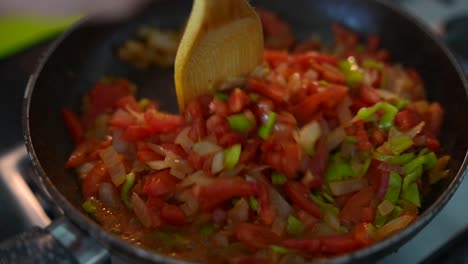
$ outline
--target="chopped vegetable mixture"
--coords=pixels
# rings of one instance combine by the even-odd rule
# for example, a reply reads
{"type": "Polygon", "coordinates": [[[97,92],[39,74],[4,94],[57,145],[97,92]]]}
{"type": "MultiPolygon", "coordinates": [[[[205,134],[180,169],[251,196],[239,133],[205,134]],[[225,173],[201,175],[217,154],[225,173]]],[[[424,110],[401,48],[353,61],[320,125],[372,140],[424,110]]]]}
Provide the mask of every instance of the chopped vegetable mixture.
{"type": "Polygon", "coordinates": [[[443,110],[439,104],[425,101],[424,84],[416,71],[391,62],[387,51],[379,47],[379,37],[371,36],[364,39],[337,24],[333,29],[336,39],[332,49],[326,48],[314,38],[297,44],[287,24],[266,10],[258,10],[264,27],[266,49],[263,63],[248,77],[245,85],[231,90],[201,97],[190,102],[183,114],[176,115],[163,112],[156,101],[146,98],[138,100],[135,96],[135,85],[126,79],[110,78],[100,81],[87,93],[81,118],[68,109],[63,110],[65,122],[76,147],[66,164],[67,168],[75,169],[81,181],[84,211],[92,216],[106,229],[131,242],[177,258],[208,263],[290,263],[343,254],[365,247],[388,237],[407,226],[417,218],[427,188],[449,174],[445,167],[450,157],[440,154],[439,132],[442,124],[443,110]]]}

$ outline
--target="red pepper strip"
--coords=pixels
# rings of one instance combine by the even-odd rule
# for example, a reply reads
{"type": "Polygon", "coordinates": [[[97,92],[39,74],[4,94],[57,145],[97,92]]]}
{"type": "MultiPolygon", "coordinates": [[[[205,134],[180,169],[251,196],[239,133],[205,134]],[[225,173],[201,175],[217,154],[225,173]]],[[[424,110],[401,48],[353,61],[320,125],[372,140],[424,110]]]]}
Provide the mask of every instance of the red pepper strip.
{"type": "Polygon", "coordinates": [[[371,232],[373,231],[368,229],[371,228],[372,225],[367,223],[361,223],[355,227],[354,233],[354,237],[361,245],[365,246],[371,244],[373,240],[371,236],[371,232]]]}
{"type": "Polygon", "coordinates": [[[271,225],[275,219],[276,213],[275,209],[271,206],[270,196],[269,193],[269,189],[267,183],[260,181],[258,184],[258,195],[260,206],[260,218],[262,222],[266,225],[271,225]]]}
{"type": "Polygon", "coordinates": [[[79,144],[83,141],[84,137],[84,127],[82,123],[75,113],[66,108],[62,108],[62,112],[65,124],[70,135],[74,143],[78,145],[79,144]]]}
{"type": "Polygon", "coordinates": [[[325,137],[320,137],[317,142],[315,146],[315,153],[312,157],[308,158],[306,164],[307,169],[311,171],[312,179],[303,176],[302,183],[309,188],[317,188],[323,185],[324,179],[324,174],[329,154],[328,149],[326,145],[326,141],[325,137]]]}
{"type": "Polygon", "coordinates": [[[344,234],[344,235],[325,237],[320,238],[302,239],[290,239],[282,241],[282,246],[287,248],[296,249],[310,253],[317,253],[334,254],[350,252],[362,246],[360,244],[355,238],[354,240],[353,234],[344,234]]]}
{"type": "Polygon", "coordinates": [[[264,57],[267,62],[272,66],[275,67],[275,66],[288,60],[289,56],[289,53],[285,51],[277,50],[271,50],[265,49],[264,52],[264,57]]]}
{"type": "Polygon", "coordinates": [[[249,78],[248,81],[249,90],[260,94],[270,99],[276,103],[280,104],[284,102],[286,95],[286,90],[279,86],[278,84],[274,83],[268,83],[265,81],[261,79],[255,78],[249,78]]]}
{"type": "Polygon", "coordinates": [[[147,124],[148,128],[152,133],[161,132],[166,133],[174,131],[182,125],[183,121],[183,117],[180,115],[175,115],[154,111],[146,111],[144,115],[145,120],[147,124]]]}
{"type": "Polygon", "coordinates": [[[77,146],[67,161],[66,166],[66,168],[75,168],[79,166],[84,164],[87,160],[87,155],[91,152],[92,152],[94,147],[96,143],[92,140],[86,140],[77,146]]]}
{"type": "Polygon", "coordinates": [[[326,90],[317,93],[306,97],[303,101],[296,105],[291,108],[291,111],[296,117],[300,122],[304,123],[308,122],[311,117],[323,107],[331,109],[337,105],[344,98],[348,92],[348,88],[344,86],[336,85],[329,85],[326,90]]]}
{"type": "Polygon", "coordinates": [[[370,186],[362,189],[352,196],[345,205],[342,209],[340,213],[340,220],[344,223],[350,225],[360,223],[361,217],[362,207],[368,207],[375,195],[374,187],[370,186]]]}
{"type": "Polygon", "coordinates": [[[211,211],[220,205],[224,202],[231,199],[235,197],[244,197],[252,195],[256,195],[257,191],[257,187],[255,183],[249,182],[239,179],[217,179],[212,183],[208,185],[194,187],[194,193],[199,199],[201,203],[201,207],[202,211],[207,212],[211,211]]]}
{"type": "Polygon", "coordinates": [[[321,213],[320,209],[309,197],[310,193],[308,189],[302,184],[298,182],[292,181],[288,181],[285,185],[285,190],[288,196],[292,201],[295,204],[307,212],[316,217],[319,218],[321,217],[321,213]]]}

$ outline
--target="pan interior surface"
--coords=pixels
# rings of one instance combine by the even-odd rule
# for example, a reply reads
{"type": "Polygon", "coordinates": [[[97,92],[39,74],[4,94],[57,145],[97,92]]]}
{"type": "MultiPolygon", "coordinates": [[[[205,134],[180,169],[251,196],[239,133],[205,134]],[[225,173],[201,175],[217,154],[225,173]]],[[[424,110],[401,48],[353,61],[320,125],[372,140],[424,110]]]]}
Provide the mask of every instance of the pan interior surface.
{"type": "MultiPolygon", "coordinates": [[[[65,106],[79,112],[85,92],[91,88],[95,82],[104,76],[113,76],[127,78],[138,85],[138,96],[157,98],[163,109],[173,112],[177,111],[172,69],[152,68],[143,70],[131,67],[118,59],[116,55],[117,48],[126,40],[134,37],[138,29],[145,25],[156,26],[163,29],[180,29],[186,20],[191,9],[191,1],[179,1],[165,0],[148,7],[139,15],[122,22],[113,24],[95,24],[87,22],[75,28],[64,37],[40,68],[32,88],[26,113],[26,137],[30,136],[30,150],[40,175],[40,183],[44,185],[67,214],[80,224],[92,224],[85,215],[79,212],[82,202],[81,194],[76,176],[73,171],[64,169],[64,165],[73,148],[61,116],[61,108],[65,106]]],[[[422,213],[419,222],[428,222],[449,198],[460,181],[468,143],[468,123],[463,120],[463,113],[468,113],[468,104],[464,81],[453,60],[442,47],[410,18],[378,1],[355,0],[351,1],[329,0],[312,1],[302,0],[289,1],[279,0],[252,0],[253,5],[265,7],[275,12],[289,23],[299,39],[304,39],[313,34],[318,34],[326,41],[331,41],[331,25],[335,22],[341,23],[355,31],[364,34],[378,34],[381,38],[382,46],[390,51],[392,60],[417,69],[425,82],[429,101],[436,100],[442,104],[446,112],[441,141],[444,152],[452,156],[449,166],[452,174],[435,186],[425,198],[422,213]]],[[[380,244],[386,244],[377,249],[354,255],[356,257],[385,254],[381,248],[395,248],[405,240],[402,236],[409,237],[411,230],[399,236],[399,242],[392,238],[380,244]]],[[[103,234],[102,238],[111,246],[117,243],[115,237],[103,234]]],[[[422,228],[423,224],[419,224],[415,229],[422,228]]]]}

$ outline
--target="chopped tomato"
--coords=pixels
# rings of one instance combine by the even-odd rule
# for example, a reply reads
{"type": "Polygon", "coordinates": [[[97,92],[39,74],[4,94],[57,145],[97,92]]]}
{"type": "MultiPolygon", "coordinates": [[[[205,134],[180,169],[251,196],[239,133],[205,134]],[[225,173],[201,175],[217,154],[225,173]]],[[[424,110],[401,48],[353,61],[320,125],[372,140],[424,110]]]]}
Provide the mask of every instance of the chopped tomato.
{"type": "Polygon", "coordinates": [[[288,181],[285,185],[285,190],[288,196],[292,201],[296,205],[312,215],[316,217],[321,217],[320,208],[309,198],[310,192],[304,185],[298,182],[292,181],[288,181]]]}
{"type": "Polygon", "coordinates": [[[155,172],[147,175],[145,183],[143,189],[144,192],[151,196],[163,196],[171,193],[176,189],[176,185],[178,181],[175,177],[170,174],[169,170],[162,170],[164,171],[155,172]]]}
{"type": "Polygon", "coordinates": [[[369,223],[374,221],[375,213],[375,211],[373,207],[369,206],[367,207],[363,207],[361,210],[361,217],[360,221],[363,222],[367,222],[369,223]]]}
{"type": "Polygon", "coordinates": [[[151,150],[149,150],[143,149],[145,150],[140,150],[137,152],[137,156],[140,161],[144,163],[148,162],[149,161],[162,160],[164,157],[158,154],[151,150]]]}
{"type": "Polygon", "coordinates": [[[426,147],[431,150],[434,151],[439,151],[440,149],[440,145],[439,140],[434,137],[430,136],[429,136],[427,137],[426,138],[426,147]]]}
{"type": "Polygon", "coordinates": [[[440,132],[442,126],[444,113],[443,109],[439,103],[432,103],[428,108],[425,117],[427,128],[430,133],[435,136],[438,136],[440,132]]]}
{"type": "Polygon", "coordinates": [[[162,219],[171,224],[178,225],[182,225],[186,223],[184,211],[179,207],[175,205],[169,204],[165,203],[167,204],[164,204],[161,210],[161,215],[162,219]]]}
{"type": "Polygon", "coordinates": [[[230,95],[228,99],[228,106],[231,113],[237,113],[241,111],[248,103],[249,102],[249,98],[246,94],[245,92],[240,89],[235,89],[230,95]]]}
{"type": "Polygon", "coordinates": [[[104,81],[98,82],[94,87],[89,93],[88,96],[89,101],[88,118],[93,121],[97,116],[114,107],[117,101],[123,97],[131,95],[132,84],[124,79],[112,79],[114,80],[104,81]]]}
{"type": "Polygon", "coordinates": [[[329,85],[327,89],[323,91],[309,96],[300,103],[292,107],[291,111],[296,117],[300,122],[304,123],[308,122],[313,115],[322,107],[331,109],[338,105],[341,101],[347,94],[348,90],[345,86],[335,85],[329,85]]]}
{"type": "Polygon", "coordinates": [[[99,161],[90,171],[86,176],[84,180],[82,185],[82,189],[83,197],[86,199],[92,196],[98,195],[97,194],[99,189],[99,185],[109,179],[109,175],[107,169],[107,168],[102,161],[99,161]]]}
{"type": "Polygon", "coordinates": [[[206,134],[206,128],[204,119],[200,118],[197,118],[193,120],[191,126],[192,126],[190,132],[189,131],[189,136],[191,140],[196,142],[203,138],[206,134]]]}
{"type": "Polygon", "coordinates": [[[373,241],[371,234],[372,230],[370,230],[371,226],[370,224],[366,223],[361,223],[357,225],[354,230],[354,237],[361,245],[365,246],[371,244],[373,241]]]}
{"type": "Polygon", "coordinates": [[[358,224],[361,220],[361,211],[363,207],[369,206],[372,200],[375,196],[375,192],[373,187],[369,186],[362,189],[352,196],[342,209],[340,213],[340,220],[344,223],[349,225],[358,224]]]}
{"type": "Polygon", "coordinates": [[[249,78],[248,80],[248,84],[249,90],[253,92],[258,93],[270,99],[276,103],[283,103],[286,97],[286,89],[282,87],[275,83],[268,83],[264,80],[256,78],[249,78]]]}
{"type": "Polygon", "coordinates": [[[153,196],[149,196],[145,204],[148,208],[151,219],[151,226],[154,228],[160,227],[164,222],[162,219],[161,214],[161,210],[164,205],[165,204],[163,200],[158,197],[153,196]]]}
{"type": "Polygon", "coordinates": [[[142,140],[150,136],[152,133],[151,129],[146,126],[142,125],[129,125],[123,133],[121,137],[123,140],[130,141],[135,141],[142,140]]]}
{"type": "Polygon", "coordinates": [[[370,105],[373,105],[379,102],[380,100],[380,96],[376,91],[374,88],[363,85],[363,86],[360,87],[359,93],[361,100],[370,105]]]}
{"type": "Polygon", "coordinates": [[[87,160],[87,154],[89,154],[93,150],[95,143],[94,141],[90,140],[86,140],[78,145],[68,159],[66,164],[66,168],[75,168],[79,166],[84,164],[87,160]]]}
{"type": "Polygon", "coordinates": [[[123,129],[135,124],[135,119],[131,115],[126,112],[122,111],[118,111],[116,112],[115,112],[110,121],[110,125],[116,127],[123,129]]]}
{"type": "Polygon", "coordinates": [[[62,112],[65,124],[72,139],[74,143],[78,145],[79,144],[83,141],[84,137],[84,127],[81,121],[76,115],[76,114],[66,108],[62,108],[62,112]]]}
{"type": "Polygon", "coordinates": [[[235,231],[235,235],[237,239],[245,244],[248,248],[252,250],[256,250],[261,249],[278,242],[280,238],[268,228],[264,226],[254,224],[246,223],[241,223],[236,225],[235,231]]]}
{"type": "Polygon", "coordinates": [[[194,191],[196,195],[199,199],[201,203],[201,207],[203,211],[207,212],[211,211],[224,202],[231,199],[235,197],[241,197],[253,195],[256,195],[257,191],[257,187],[255,183],[249,182],[239,179],[225,179],[221,178],[214,181],[214,182],[208,185],[198,186],[195,187],[194,191]]]}
{"type": "Polygon", "coordinates": [[[229,108],[227,104],[227,103],[217,99],[218,98],[214,98],[211,102],[209,106],[210,110],[210,112],[214,113],[220,116],[227,116],[229,113],[229,108]]]}
{"type": "Polygon", "coordinates": [[[420,123],[422,120],[421,116],[415,111],[411,109],[407,108],[397,114],[395,118],[395,122],[396,126],[398,126],[400,130],[404,131],[408,131],[409,130],[420,123]]]}
{"type": "Polygon", "coordinates": [[[152,133],[161,132],[171,132],[181,127],[183,119],[180,115],[174,115],[166,113],[159,112],[152,110],[145,112],[144,117],[149,129],[152,133]]]}

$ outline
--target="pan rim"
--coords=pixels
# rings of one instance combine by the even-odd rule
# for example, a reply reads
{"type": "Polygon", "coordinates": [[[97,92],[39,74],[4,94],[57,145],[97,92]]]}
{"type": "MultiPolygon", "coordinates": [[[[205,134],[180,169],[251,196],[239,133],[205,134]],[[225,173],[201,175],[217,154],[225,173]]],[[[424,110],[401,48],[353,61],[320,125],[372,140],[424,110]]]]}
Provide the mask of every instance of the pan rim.
{"type": "MultiPolygon", "coordinates": [[[[26,88],[23,100],[23,129],[25,144],[38,177],[33,177],[34,181],[40,188],[42,192],[47,193],[54,199],[53,203],[63,210],[65,216],[89,235],[111,251],[120,254],[122,250],[131,254],[135,254],[143,260],[170,263],[188,263],[184,261],[136,246],[104,230],[95,222],[77,210],[54,185],[47,176],[36,154],[30,133],[29,118],[29,110],[32,96],[36,82],[53,53],[67,37],[92,19],[88,17],[82,19],[54,41],[42,57],[34,72],[30,77],[26,88]]],[[[321,263],[343,263],[367,257],[381,257],[385,249],[390,248],[399,241],[408,240],[412,235],[417,233],[433,219],[449,201],[463,180],[468,163],[468,153],[465,149],[465,155],[462,163],[448,187],[418,218],[419,219],[400,232],[382,241],[365,248],[340,256],[317,260],[321,263]]],[[[373,0],[374,4],[390,10],[400,16],[408,22],[413,24],[441,50],[445,57],[449,59],[451,65],[454,69],[462,83],[465,91],[465,96],[468,97],[468,83],[458,62],[455,57],[442,40],[434,35],[425,24],[417,18],[390,1],[384,0],[373,0]]]]}

